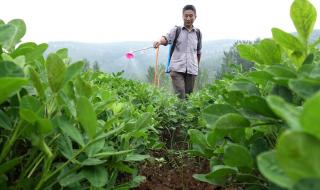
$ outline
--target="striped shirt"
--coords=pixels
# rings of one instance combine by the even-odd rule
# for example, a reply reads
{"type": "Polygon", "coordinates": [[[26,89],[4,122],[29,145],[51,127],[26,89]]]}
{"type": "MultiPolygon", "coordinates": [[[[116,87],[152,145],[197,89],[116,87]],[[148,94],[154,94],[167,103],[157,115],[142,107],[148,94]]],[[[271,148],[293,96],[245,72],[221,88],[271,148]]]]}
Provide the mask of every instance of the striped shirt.
{"type": "MultiPolygon", "coordinates": [[[[193,27],[191,31],[184,27],[183,26],[176,42],[176,45],[173,54],[171,58],[170,71],[172,71],[186,73],[194,75],[198,75],[198,63],[197,54],[201,54],[201,44],[199,50],[197,50],[198,39],[197,36],[196,32],[196,28],[193,27]]],[[[177,27],[175,27],[165,36],[169,44],[172,44],[175,38],[177,27]]]]}

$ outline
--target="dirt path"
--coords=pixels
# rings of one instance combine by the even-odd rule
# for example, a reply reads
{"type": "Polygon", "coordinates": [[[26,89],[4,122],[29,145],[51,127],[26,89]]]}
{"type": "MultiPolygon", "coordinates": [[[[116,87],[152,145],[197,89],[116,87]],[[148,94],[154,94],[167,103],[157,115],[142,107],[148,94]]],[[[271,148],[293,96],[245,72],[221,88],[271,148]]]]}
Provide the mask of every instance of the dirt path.
{"type": "Polygon", "coordinates": [[[153,153],[161,160],[156,160],[153,162],[147,162],[140,165],[140,175],[146,176],[146,182],[142,183],[136,190],[213,190],[217,189],[215,186],[195,180],[191,175],[198,173],[209,173],[209,165],[207,161],[203,160],[198,160],[195,158],[189,158],[183,155],[179,154],[168,154],[163,152],[153,153]]]}

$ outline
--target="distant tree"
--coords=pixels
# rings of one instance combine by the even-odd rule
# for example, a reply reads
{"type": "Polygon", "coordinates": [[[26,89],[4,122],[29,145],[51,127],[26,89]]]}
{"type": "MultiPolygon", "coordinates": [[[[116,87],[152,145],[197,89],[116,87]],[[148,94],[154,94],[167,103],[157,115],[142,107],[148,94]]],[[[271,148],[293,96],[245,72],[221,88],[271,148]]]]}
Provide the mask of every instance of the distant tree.
{"type": "Polygon", "coordinates": [[[100,66],[98,62],[96,61],[95,60],[92,67],[93,69],[93,71],[100,71],[100,66]]]}
{"type": "Polygon", "coordinates": [[[209,82],[209,77],[208,70],[206,69],[199,69],[198,76],[196,78],[195,85],[195,89],[198,90],[199,90],[206,86],[210,81],[209,82]]]}
{"type": "Polygon", "coordinates": [[[157,80],[158,81],[154,82],[154,78],[155,72],[154,66],[149,66],[147,72],[147,77],[146,75],[147,81],[148,83],[153,84],[160,85],[158,86],[169,90],[170,88],[171,90],[171,85],[170,78],[169,74],[165,73],[165,66],[163,64],[159,64],[159,67],[157,73],[157,80]]]}
{"type": "Polygon", "coordinates": [[[223,63],[221,66],[220,70],[217,74],[217,78],[221,78],[225,73],[242,72],[246,72],[253,68],[254,67],[254,63],[246,60],[240,57],[240,55],[237,49],[237,46],[240,44],[257,44],[260,40],[258,39],[254,41],[236,41],[232,47],[227,51],[224,51],[223,62],[223,63]]]}
{"type": "Polygon", "coordinates": [[[84,65],[83,71],[86,71],[90,69],[90,63],[87,59],[83,59],[84,65]]]}
{"type": "Polygon", "coordinates": [[[146,75],[147,79],[147,82],[151,84],[154,82],[154,67],[153,66],[149,66],[147,72],[147,77],[146,75]]]}

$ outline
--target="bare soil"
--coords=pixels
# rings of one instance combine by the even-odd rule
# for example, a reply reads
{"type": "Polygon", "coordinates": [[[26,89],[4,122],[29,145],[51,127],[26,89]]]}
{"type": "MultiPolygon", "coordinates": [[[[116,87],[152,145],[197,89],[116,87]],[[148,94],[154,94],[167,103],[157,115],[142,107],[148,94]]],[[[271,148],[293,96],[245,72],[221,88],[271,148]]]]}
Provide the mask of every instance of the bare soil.
{"type": "Polygon", "coordinates": [[[198,173],[209,173],[209,166],[208,162],[204,160],[200,160],[200,162],[195,158],[182,157],[181,155],[170,155],[170,157],[166,156],[165,161],[147,162],[143,163],[140,167],[140,175],[146,176],[146,182],[142,183],[136,190],[199,190],[197,189],[206,190],[215,190],[216,188],[215,186],[195,180],[191,175],[198,173]]]}

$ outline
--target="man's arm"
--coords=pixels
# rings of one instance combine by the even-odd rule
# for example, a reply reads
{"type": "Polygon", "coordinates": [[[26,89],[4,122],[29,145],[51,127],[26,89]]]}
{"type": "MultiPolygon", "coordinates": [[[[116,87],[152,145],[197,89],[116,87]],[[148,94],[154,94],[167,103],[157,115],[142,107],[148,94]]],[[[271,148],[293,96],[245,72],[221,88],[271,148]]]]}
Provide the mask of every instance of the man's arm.
{"type": "Polygon", "coordinates": [[[157,48],[161,45],[167,45],[168,41],[167,41],[166,37],[162,36],[159,41],[155,41],[153,44],[153,47],[156,48],[157,48]]]}

